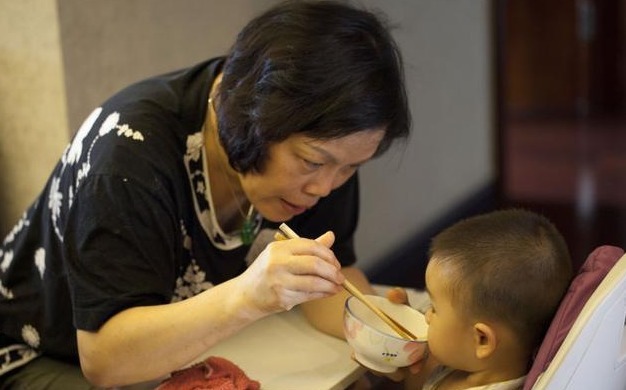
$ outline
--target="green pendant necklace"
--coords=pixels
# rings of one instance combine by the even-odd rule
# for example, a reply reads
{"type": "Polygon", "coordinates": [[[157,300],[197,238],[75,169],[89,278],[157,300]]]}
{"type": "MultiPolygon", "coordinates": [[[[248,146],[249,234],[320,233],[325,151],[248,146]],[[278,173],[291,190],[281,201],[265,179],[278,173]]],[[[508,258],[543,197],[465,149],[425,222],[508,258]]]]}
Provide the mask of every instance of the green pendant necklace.
{"type": "Polygon", "coordinates": [[[248,245],[252,244],[255,236],[254,231],[255,226],[254,219],[254,214],[255,210],[254,206],[251,202],[247,213],[244,213],[242,205],[227,175],[224,167],[219,162],[220,169],[230,191],[232,196],[237,204],[237,208],[243,220],[239,233],[241,240],[244,245],[248,245]]]}
{"type": "Polygon", "coordinates": [[[254,211],[254,206],[251,204],[247,214],[244,219],[241,229],[240,233],[240,237],[244,245],[251,245],[254,239],[254,225],[252,216],[254,211]]]}

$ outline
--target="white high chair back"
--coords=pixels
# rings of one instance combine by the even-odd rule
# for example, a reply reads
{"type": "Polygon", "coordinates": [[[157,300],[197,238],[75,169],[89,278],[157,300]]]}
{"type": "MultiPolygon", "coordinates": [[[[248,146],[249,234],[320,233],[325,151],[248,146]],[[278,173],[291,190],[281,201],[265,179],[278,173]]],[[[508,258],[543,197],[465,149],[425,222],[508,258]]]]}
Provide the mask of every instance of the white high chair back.
{"type": "Polygon", "coordinates": [[[536,359],[527,377],[524,389],[543,390],[580,390],[585,389],[626,390],[626,256],[621,248],[603,245],[592,252],[571,285],[570,289],[562,302],[542,344],[536,359]]]}

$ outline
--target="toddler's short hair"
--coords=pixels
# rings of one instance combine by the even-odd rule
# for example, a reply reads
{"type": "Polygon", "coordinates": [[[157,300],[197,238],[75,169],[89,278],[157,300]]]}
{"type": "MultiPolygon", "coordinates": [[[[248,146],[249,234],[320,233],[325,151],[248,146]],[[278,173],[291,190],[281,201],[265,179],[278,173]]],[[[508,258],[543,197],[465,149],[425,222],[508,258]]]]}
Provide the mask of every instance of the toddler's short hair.
{"type": "Polygon", "coordinates": [[[452,267],[453,279],[449,286],[453,302],[468,318],[497,321],[508,325],[531,351],[539,346],[562,298],[572,280],[572,265],[568,249],[562,236],[547,218],[529,211],[518,209],[507,209],[488,213],[463,220],[444,230],[433,239],[430,248],[430,260],[452,267]]]}

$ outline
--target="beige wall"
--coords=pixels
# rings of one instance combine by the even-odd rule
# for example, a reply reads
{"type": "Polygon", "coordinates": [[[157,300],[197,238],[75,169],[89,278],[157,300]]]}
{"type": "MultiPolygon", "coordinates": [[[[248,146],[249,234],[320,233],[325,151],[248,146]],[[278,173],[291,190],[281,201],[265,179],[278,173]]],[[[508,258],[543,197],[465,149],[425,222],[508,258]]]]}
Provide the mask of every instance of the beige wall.
{"type": "Polygon", "coordinates": [[[406,147],[392,151],[362,168],[361,215],[356,241],[359,264],[367,268],[384,259],[385,255],[432,224],[469,196],[489,185],[495,178],[493,130],[491,48],[489,0],[457,0],[453,1],[431,0],[361,0],[366,4],[384,10],[396,27],[393,31],[404,57],[409,102],[413,117],[412,136],[406,147]]]}
{"type": "Polygon", "coordinates": [[[277,0],[82,0],[57,0],[59,7],[60,26],[68,96],[69,123],[72,129],[76,129],[88,114],[107,97],[129,83],[150,76],[187,66],[213,56],[225,53],[237,33],[250,18],[277,0]]]}
{"type": "Polygon", "coordinates": [[[0,68],[0,168],[0,232],[3,236],[37,195],[68,140],[64,80],[56,3],[52,0],[0,0],[0,68]]]}

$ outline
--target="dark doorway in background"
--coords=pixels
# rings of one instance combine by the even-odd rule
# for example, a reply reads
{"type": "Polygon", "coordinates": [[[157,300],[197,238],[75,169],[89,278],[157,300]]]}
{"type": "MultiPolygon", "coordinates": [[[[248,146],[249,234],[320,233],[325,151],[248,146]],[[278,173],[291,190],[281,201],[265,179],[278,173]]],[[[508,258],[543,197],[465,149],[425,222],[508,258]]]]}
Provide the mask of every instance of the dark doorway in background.
{"type": "Polygon", "coordinates": [[[494,0],[495,36],[496,40],[498,155],[499,176],[498,189],[501,205],[526,207],[542,213],[554,221],[566,238],[577,267],[596,246],[608,244],[626,247],[626,0],[494,0]]]}

